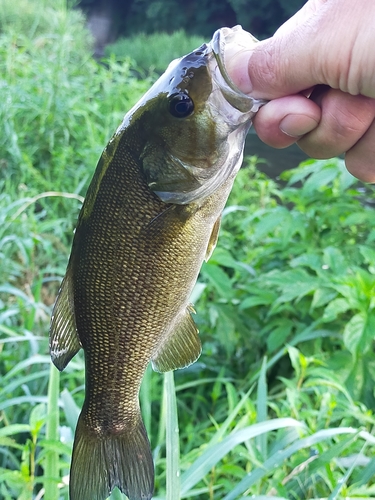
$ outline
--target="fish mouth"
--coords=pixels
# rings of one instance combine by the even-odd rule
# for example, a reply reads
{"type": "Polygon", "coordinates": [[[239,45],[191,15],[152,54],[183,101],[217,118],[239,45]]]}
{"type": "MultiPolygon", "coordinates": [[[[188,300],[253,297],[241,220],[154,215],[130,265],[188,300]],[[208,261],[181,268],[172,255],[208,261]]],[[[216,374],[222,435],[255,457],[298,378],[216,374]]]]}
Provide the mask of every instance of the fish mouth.
{"type": "Polygon", "coordinates": [[[240,48],[241,46],[247,49],[259,41],[249,33],[243,30],[241,26],[239,25],[232,28],[221,28],[215,32],[212,39],[208,45],[208,47],[214,57],[209,64],[213,78],[217,84],[228,103],[233,107],[242,113],[248,114],[255,114],[262,105],[266,104],[267,101],[260,99],[256,99],[244,93],[237,87],[228,74],[225,64],[225,54],[226,46],[231,43],[235,44],[240,48]]]}

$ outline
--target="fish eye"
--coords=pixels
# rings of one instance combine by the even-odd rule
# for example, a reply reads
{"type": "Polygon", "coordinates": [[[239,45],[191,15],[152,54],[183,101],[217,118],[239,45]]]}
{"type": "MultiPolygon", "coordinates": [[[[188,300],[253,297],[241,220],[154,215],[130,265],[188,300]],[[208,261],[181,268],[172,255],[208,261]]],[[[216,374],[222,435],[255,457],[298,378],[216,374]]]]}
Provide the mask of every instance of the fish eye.
{"type": "Polygon", "coordinates": [[[194,104],[191,98],[185,93],[181,93],[173,94],[169,99],[169,110],[172,115],[178,118],[184,118],[188,116],[193,112],[194,108],[194,104]]]}

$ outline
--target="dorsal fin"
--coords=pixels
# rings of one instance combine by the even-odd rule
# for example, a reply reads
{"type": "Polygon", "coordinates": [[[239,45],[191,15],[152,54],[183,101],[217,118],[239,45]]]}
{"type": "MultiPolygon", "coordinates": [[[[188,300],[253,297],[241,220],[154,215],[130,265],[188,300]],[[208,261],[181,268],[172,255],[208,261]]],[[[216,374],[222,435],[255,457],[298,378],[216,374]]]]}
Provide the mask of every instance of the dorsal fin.
{"type": "Polygon", "coordinates": [[[66,274],[62,282],[52,313],[50,328],[50,342],[49,340],[51,358],[55,366],[61,371],[66,367],[69,362],[82,346],[78,336],[75,317],[74,307],[73,284],[69,265],[66,274]]]}
{"type": "Polygon", "coordinates": [[[186,367],[193,363],[200,356],[201,350],[201,343],[198,334],[198,330],[190,314],[195,311],[192,306],[188,306],[179,319],[171,335],[164,344],[163,343],[152,360],[152,365],[154,370],[160,372],[166,372],[172,370],[186,367]]]}

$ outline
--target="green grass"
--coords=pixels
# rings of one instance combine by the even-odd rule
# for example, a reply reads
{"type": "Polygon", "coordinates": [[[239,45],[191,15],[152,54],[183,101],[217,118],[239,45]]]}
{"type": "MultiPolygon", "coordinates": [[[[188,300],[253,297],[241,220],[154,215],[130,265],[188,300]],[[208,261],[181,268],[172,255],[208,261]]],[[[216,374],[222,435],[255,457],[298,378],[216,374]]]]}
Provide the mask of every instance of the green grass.
{"type": "MultiPolygon", "coordinates": [[[[156,499],[165,500],[179,497],[191,500],[228,500],[240,498],[310,499],[375,498],[374,388],[375,368],[373,359],[375,270],[374,189],[356,182],[346,171],[341,160],[309,162],[283,175],[282,186],[255,170],[256,158],[248,158],[238,177],[224,214],[219,244],[210,261],[204,265],[193,295],[203,347],[202,357],[190,368],[163,376],[148,370],[142,385],[141,405],[156,464],[156,499]]],[[[0,498],[7,500],[67,500],[69,468],[74,431],[84,395],[84,362],[80,352],[60,376],[51,366],[48,350],[48,327],[51,308],[66,266],[76,218],[97,158],[126,111],[150,85],[150,78],[138,80],[130,59],[118,64],[113,58],[100,63],[91,59],[90,40],[79,13],[53,3],[26,2],[16,25],[14,2],[3,0],[0,7],[0,84],[4,98],[0,100],[0,440],[0,498]]],[[[111,498],[125,498],[116,490],[111,498]]]]}

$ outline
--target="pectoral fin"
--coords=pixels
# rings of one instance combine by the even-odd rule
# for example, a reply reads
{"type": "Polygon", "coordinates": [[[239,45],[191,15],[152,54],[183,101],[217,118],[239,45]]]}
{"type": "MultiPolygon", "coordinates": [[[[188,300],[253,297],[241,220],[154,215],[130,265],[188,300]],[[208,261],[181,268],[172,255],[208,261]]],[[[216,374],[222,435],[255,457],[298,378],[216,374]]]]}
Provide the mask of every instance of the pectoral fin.
{"type": "Polygon", "coordinates": [[[187,309],[183,314],[177,324],[175,329],[170,337],[160,348],[152,360],[152,365],[154,370],[160,372],[165,372],[186,367],[193,363],[200,356],[201,350],[201,343],[198,334],[198,330],[191,316],[191,312],[193,312],[193,308],[189,305],[187,309]]]}
{"type": "Polygon", "coordinates": [[[73,290],[73,285],[69,267],[62,282],[58,296],[52,314],[50,329],[50,350],[51,358],[56,367],[61,371],[66,367],[69,362],[82,346],[79,339],[76,326],[74,307],[73,290]]]}
{"type": "Polygon", "coordinates": [[[220,215],[214,224],[208,244],[205,257],[205,261],[207,262],[211,256],[216,246],[218,238],[220,228],[221,220],[221,215],[220,215]]]}

